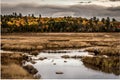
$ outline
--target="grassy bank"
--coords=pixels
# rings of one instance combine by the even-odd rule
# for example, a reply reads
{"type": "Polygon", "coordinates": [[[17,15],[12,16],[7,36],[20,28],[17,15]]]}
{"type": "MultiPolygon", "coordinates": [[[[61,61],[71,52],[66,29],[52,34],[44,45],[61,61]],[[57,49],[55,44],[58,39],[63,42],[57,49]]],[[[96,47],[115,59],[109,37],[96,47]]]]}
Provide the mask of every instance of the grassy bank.
{"type": "Polygon", "coordinates": [[[113,57],[107,58],[99,56],[95,56],[97,57],[83,57],[82,60],[85,66],[91,68],[95,70],[99,70],[103,72],[110,73],[114,73],[116,75],[120,75],[120,58],[118,57],[113,57]]]}
{"type": "Polygon", "coordinates": [[[118,47],[89,47],[91,48],[86,48],[86,51],[95,53],[95,52],[97,48],[97,54],[100,55],[114,56],[118,57],[119,55],[120,57],[120,48],[118,47]]]}
{"type": "Polygon", "coordinates": [[[22,60],[25,60],[25,56],[24,58],[22,53],[1,53],[1,78],[4,79],[33,79],[33,74],[32,76],[29,72],[28,74],[28,71],[23,68],[22,65],[22,60]]]}

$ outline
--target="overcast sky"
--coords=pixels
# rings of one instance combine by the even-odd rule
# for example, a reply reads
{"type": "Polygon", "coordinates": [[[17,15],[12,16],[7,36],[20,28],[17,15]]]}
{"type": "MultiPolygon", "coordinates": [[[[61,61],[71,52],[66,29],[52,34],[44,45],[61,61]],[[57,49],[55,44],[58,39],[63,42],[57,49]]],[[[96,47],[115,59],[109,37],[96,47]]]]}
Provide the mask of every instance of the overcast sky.
{"type": "Polygon", "coordinates": [[[41,14],[42,14],[42,16],[54,17],[65,16],[75,16],[90,17],[94,16],[101,17],[105,17],[109,16],[110,17],[114,17],[120,20],[120,0],[2,0],[2,4],[1,8],[2,14],[9,14],[13,12],[20,12],[24,14],[24,15],[31,14],[32,14],[32,13],[36,15],[41,14]]]}
{"type": "Polygon", "coordinates": [[[120,0],[2,0],[2,3],[17,4],[24,3],[36,3],[42,5],[74,5],[82,3],[83,4],[93,4],[105,6],[120,6],[120,1],[119,3],[120,0]]]}

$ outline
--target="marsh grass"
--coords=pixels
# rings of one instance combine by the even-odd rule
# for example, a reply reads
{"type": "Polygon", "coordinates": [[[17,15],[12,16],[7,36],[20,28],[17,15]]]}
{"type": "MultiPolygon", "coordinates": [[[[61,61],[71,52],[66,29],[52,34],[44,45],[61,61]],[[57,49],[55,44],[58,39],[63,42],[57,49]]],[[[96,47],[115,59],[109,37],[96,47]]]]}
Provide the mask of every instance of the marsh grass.
{"type": "Polygon", "coordinates": [[[98,55],[102,55],[113,56],[120,56],[120,49],[117,47],[91,47],[93,48],[89,47],[91,48],[87,48],[86,51],[91,52],[95,52],[96,48],[98,51],[98,55]]]}
{"type": "Polygon", "coordinates": [[[10,64],[8,65],[2,65],[1,68],[1,78],[4,79],[31,79],[34,77],[31,75],[24,69],[18,65],[16,64],[10,64]]]}
{"type": "Polygon", "coordinates": [[[24,58],[22,53],[18,53],[16,52],[14,53],[1,53],[1,78],[4,79],[33,79],[33,76],[26,71],[26,70],[22,68],[22,61],[24,58]]]}
{"type": "Polygon", "coordinates": [[[57,49],[74,48],[82,48],[98,46],[104,47],[105,46],[109,47],[111,46],[115,46],[119,45],[119,42],[120,38],[118,37],[119,33],[10,33],[12,34],[8,33],[10,34],[2,34],[1,39],[1,44],[2,42],[1,48],[5,50],[10,50],[27,51],[33,51],[38,50],[40,51],[44,49],[57,49]]]}
{"type": "Polygon", "coordinates": [[[79,59],[83,57],[84,56],[73,55],[75,56],[64,55],[60,57],[62,58],[66,58],[64,59],[70,58],[79,59]]]}
{"type": "Polygon", "coordinates": [[[40,51],[44,48],[43,47],[38,45],[39,46],[30,45],[26,44],[22,45],[24,44],[4,44],[0,47],[4,50],[8,50],[17,51],[26,52],[33,51],[37,50],[40,51]]]}
{"type": "Polygon", "coordinates": [[[1,53],[1,64],[6,64],[4,65],[13,63],[21,65],[22,63],[21,64],[22,58],[23,60],[22,54],[18,53],[1,53]]]}
{"type": "Polygon", "coordinates": [[[104,72],[110,73],[114,73],[116,75],[120,75],[120,58],[118,57],[113,57],[107,58],[99,56],[95,57],[83,57],[82,60],[85,66],[86,64],[87,67],[91,67],[89,68],[100,70],[104,72]]]}
{"type": "Polygon", "coordinates": [[[113,46],[117,46],[115,45],[116,41],[111,41],[113,42],[109,41],[101,41],[97,42],[99,41],[93,41],[95,42],[90,42],[91,45],[98,46],[110,46],[108,47],[113,46]]]}
{"type": "Polygon", "coordinates": [[[89,43],[76,41],[70,41],[68,42],[53,42],[45,43],[44,46],[46,49],[55,49],[53,48],[58,49],[72,48],[79,48],[90,47],[91,45],[89,43]]]}

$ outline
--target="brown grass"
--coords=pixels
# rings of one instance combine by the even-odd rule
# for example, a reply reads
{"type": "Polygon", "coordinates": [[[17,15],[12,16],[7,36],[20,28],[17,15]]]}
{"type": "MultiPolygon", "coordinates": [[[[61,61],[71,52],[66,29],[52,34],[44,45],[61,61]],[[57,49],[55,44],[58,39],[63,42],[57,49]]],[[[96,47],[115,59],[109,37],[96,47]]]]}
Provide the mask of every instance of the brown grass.
{"type": "Polygon", "coordinates": [[[8,65],[2,65],[1,68],[1,75],[2,73],[1,78],[4,79],[32,79],[33,78],[32,75],[31,75],[25,70],[23,68],[16,64],[12,64],[8,65]]]}
{"type": "Polygon", "coordinates": [[[110,73],[114,73],[116,75],[120,75],[120,61],[119,57],[113,57],[107,58],[99,56],[95,56],[97,57],[83,57],[82,60],[85,66],[90,68],[100,70],[104,72],[110,73]]]}
{"type": "Polygon", "coordinates": [[[73,55],[75,56],[64,55],[60,57],[62,58],[66,58],[64,59],[70,58],[79,59],[83,57],[84,56],[73,55]]]}
{"type": "Polygon", "coordinates": [[[26,45],[20,44],[3,44],[2,47],[2,49],[8,50],[19,51],[25,51],[23,52],[27,51],[40,50],[42,50],[43,47],[42,46],[38,46],[28,45],[24,44],[26,45]]]}
{"type": "Polygon", "coordinates": [[[86,48],[86,51],[93,52],[97,49],[98,49],[98,53],[100,53],[97,55],[102,55],[115,56],[120,56],[120,49],[117,47],[89,47],[91,48],[86,48]]]}
{"type": "Polygon", "coordinates": [[[14,53],[10,52],[12,53],[1,53],[1,78],[4,79],[33,79],[33,76],[26,71],[26,70],[22,68],[22,60],[24,59],[23,54],[24,53],[20,53],[16,52],[14,53]]]}
{"type": "Polygon", "coordinates": [[[56,48],[59,49],[72,48],[82,48],[91,46],[89,43],[76,41],[73,41],[69,42],[53,42],[45,43],[45,45],[44,45],[46,49],[52,49],[56,48]]]}
{"type": "Polygon", "coordinates": [[[21,65],[22,63],[21,62],[23,58],[21,53],[1,53],[1,64],[6,64],[4,65],[13,63],[21,65]]]}
{"type": "Polygon", "coordinates": [[[28,52],[34,55],[38,54],[41,50],[46,49],[73,49],[78,48],[76,49],[85,48],[87,51],[94,52],[95,48],[97,47],[99,51],[100,55],[106,55],[113,56],[117,55],[116,56],[120,55],[120,49],[119,51],[120,45],[120,37],[117,36],[120,34],[120,33],[10,33],[8,34],[2,34],[1,39],[1,48],[4,50],[10,50],[15,51],[28,52]],[[51,40],[53,41],[50,41],[51,40]]]}

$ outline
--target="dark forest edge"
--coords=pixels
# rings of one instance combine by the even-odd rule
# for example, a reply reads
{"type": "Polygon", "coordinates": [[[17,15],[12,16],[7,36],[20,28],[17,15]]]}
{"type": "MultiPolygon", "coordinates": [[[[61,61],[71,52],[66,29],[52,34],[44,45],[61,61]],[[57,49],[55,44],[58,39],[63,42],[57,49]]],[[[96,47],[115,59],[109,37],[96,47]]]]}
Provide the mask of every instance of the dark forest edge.
{"type": "Polygon", "coordinates": [[[105,18],[107,19],[103,18],[101,20],[98,18],[94,17],[90,19],[79,17],[70,17],[72,16],[64,17],[59,17],[55,18],[49,17],[41,17],[41,13],[39,16],[40,17],[35,17],[34,14],[30,15],[30,14],[27,16],[23,16],[20,12],[19,14],[15,12],[9,15],[1,15],[1,32],[4,33],[22,32],[120,32],[120,22],[118,21],[114,18],[113,17],[111,21],[109,17],[105,18]]]}

